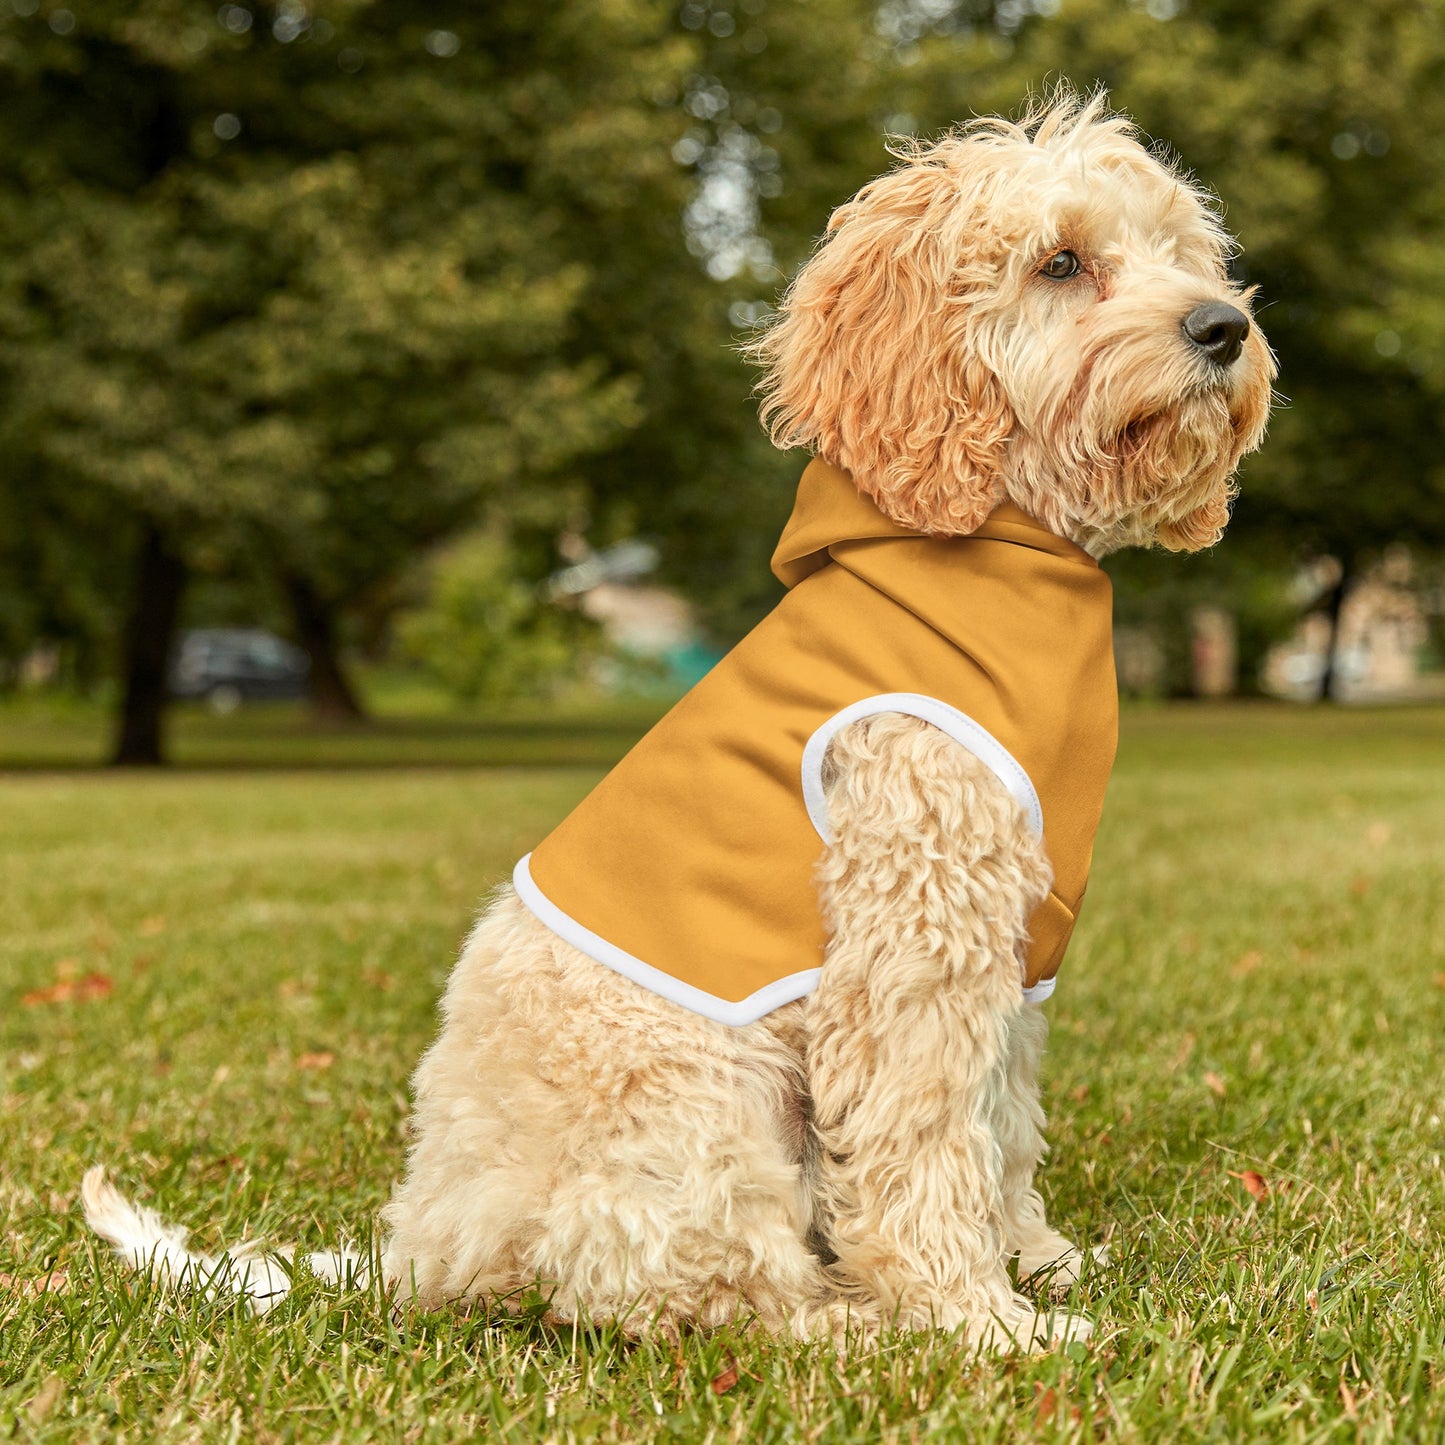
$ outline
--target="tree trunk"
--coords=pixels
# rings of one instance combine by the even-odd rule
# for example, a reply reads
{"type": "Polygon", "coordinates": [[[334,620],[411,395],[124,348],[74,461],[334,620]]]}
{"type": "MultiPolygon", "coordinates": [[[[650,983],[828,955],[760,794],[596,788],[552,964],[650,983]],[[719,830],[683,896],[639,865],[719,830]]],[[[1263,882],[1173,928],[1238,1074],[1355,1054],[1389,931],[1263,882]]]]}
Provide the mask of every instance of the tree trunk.
{"type": "Polygon", "coordinates": [[[340,661],[336,644],[334,611],[305,577],[289,573],[283,579],[299,643],[310,657],[309,692],[313,714],[317,720],[331,723],[364,721],[366,715],[340,661]]]}
{"type": "Polygon", "coordinates": [[[119,766],[157,766],[163,763],[163,724],[167,693],[167,674],[186,577],[186,564],[155,525],[148,522],[139,549],[134,586],[123,638],[123,694],[112,763],[119,766]]]}
{"type": "Polygon", "coordinates": [[[1319,701],[1335,701],[1338,683],[1337,661],[1340,638],[1340,625],[1343,608],[1348,592],[1354,580],[1354,558],[1343,556],[1340,560],[1341,569],[1339,578],[1330,595],[1326,611],[1329,624],[1329,630],[1320,684],[1319,701]]]}

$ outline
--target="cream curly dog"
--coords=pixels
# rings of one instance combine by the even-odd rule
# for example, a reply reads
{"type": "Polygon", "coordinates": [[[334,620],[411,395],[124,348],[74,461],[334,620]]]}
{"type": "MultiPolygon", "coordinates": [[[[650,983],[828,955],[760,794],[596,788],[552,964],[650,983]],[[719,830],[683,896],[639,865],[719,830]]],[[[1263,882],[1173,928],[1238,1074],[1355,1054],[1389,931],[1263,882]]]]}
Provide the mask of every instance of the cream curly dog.
{"type": "MultiPolygon", "coordinates": [[[[427,1305],[547,1288],[554,1314],[664,1333],[747,1318],[772,1331],[827,1337],[899,1327],[962,1327],[979,1346],[1035,1346],[1088,1333],[1082,1318],[1045,1314],[1012,1287],[1007,1265],[1075,1278],[1081,1255],[1048,1224],[1033,1176],[1045,1148],[1037,1076],[1047,1026],[1038,1003],[1067,940],[1113,746],[1106,587],[1093,560],[1122,546],[1209,547],[1227,524],[1233,470],[1264,433],[1274,366],[1225,265],[1231,247],[1210,201],[1103,106],[1061,94],[1017,124],[989,118],[902,153],[900,164],[839,209],[754,351],[765,368],[764,414],[776,444],[817,454],[780,556],[795,635],[738,652],[774,668],[755,689],[793,783],[756,789],[757,818],[778,818],[745,847],[685,820],[737,779],[736,814],[755,816],[742,762],[697,754],[697,801],[662,728],[641,792],[597,790],[601,810],[594,913],[580,919],[571,898],[589,896],[564,825],[486,908],[445,991],[442,1032],[418,1067],[409,1169],[386,1211],[385,1275],[398,1293],[427,1305]],[[1065,601],[1039,624],[1068,685],[1025,692],[1009,737],[942,702],[888,685],[893,658],[916,650],[923,679],[968,674],[987,708],[1030,657],[974,666],[995,636],[1022,637],[1054,588],[1065,601]],[[892,639],[867,706],[834,713],[826,730],[792,693],[832,664],[836,640],[797,624],[834,606],[830,590],[874,599],[857,635],[892,639]],[[714,924],[732,912],[793,962],[729,985],[745,946],[714,924]],[[956,558],[960,590],[980,567],[1010,605],[946,617],[956,558]],[[652,854],[625,834],[630,806],[682,822],[652,854]],[[793,707],[815,737],[813,799],[800,797],[793,707]],[[1023,770],[1035,714],[1063,730],[1057,756],[1023,770]],[[717,856],[748,883],[745,896],[705,882],[717,856]],[[627,945],[650,931],[683,956],[669,961],[627,945]],[[680,902],[655,885],[677,874],[699,897],[680,902]],[[1100,714],[1077,743],[1071,709],[1100,714]]],[[[137,1263],[157,1254],[172,1276],[204,1266],[152,1214],[128,1207],[95,1170],[85,1186],[91,1222],[137,1263]]],[[[286,1286],[278,1270],[252,1259],[247,1284],[261,1305],[286,1286]]],[[[677,727],[717,728],[685,700],[677,727]]]]}

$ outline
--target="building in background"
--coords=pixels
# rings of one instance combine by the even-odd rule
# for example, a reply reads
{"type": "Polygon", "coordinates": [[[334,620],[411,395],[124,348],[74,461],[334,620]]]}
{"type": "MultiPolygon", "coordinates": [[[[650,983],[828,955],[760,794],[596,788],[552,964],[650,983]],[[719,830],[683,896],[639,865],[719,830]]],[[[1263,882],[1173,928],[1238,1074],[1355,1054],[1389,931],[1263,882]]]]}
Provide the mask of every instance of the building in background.
{"type": "MultiPolygon", "coordinates": [[[[1334,646],[1334,695],[1338,700],[1357,702],[1420,700],[1445,697],[1445,676],[1430,657],[1429,595],[1421,586],[1409,548],[1389,548],[1379,564],[1350,589],[1342,602],[1334,646]]],[[[1268,654],[1260,678],[1265,692],[1284,698],[1307,701],[1319,697],[1331,641],[1331,622],[1327,611],[1321,608],[1305,613],[1292,636],[1268,654]]],[[[1337,578],[1327,559],[1301,576],[1299,589],[1304,599],[1316,600],[1328,594],[1337,578]]]]}
{"type": "Polygon", "coordinates": [[[691,606],[679,593],[645,580],[657,569],[658,551],[651,543],[632,538],[597,551],[587,551],[577,538],[578,560],[553,574],[545,583],[545,594],[554,602],[572,598],[583,613],[601,626],[611,649],[600,667],[601,681],[614,690],[683,690],[698,682],[723,654],[704,637],[691,606]]]}

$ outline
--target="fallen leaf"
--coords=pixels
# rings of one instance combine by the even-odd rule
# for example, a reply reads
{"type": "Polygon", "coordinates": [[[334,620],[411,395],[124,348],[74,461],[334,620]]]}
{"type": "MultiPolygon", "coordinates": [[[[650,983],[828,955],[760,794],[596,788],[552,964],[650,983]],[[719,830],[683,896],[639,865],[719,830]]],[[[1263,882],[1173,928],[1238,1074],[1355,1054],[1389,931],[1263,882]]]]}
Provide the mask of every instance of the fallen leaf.
{"type": "Polygon", "coordinates": [[[1056,1418],[1057,1408],[1057,1394],[1053,1388],[1042,1388],[1037,1396],[1035,1414],[1035,1425],[1041,1427],[1052,1424],[1056,1418]]]}
{"type": "Polygon", "coordinates": [[[157,937],[166,930],[166,919],[162,916],[151,916],[141,921],[138,927],[138,934],[143,937],[157,937]]]}
{"type": "Polygon", "coordinates": [[[328,1069],[334,1064],[334,1054],[329,1051],[315,1051],[302,1054],[295,1059],[295,1067],[300,1070],[312,1070],[319,1071],[328,1069]]]}
{"type": "Polygon", "coordinates": [[[62,1267],[43,1276],[27,1277],[0,1271],[0,1290],[12,1289],[25,1298],[36,1298],[43,1295],[67,1293],[70,1287],[66,1269],[62,1267]]]}
{"type": "Polygon", "coordinates": [[[735,1387],[739,1378],[739,1370],[735,1359],[729,1355],[729,1362],[726,1368],[711,1380],[711,1389],[714,1394],[719,1396],[726,1393],[735,1387]]]}
{"type": "Polygon", "coordinates": [[[1225,1081],[1219,1074],[1213,1071],[1207,1071],[1203,1076],[1203,1081],[1208,1089],[1221,1099],[1225,1097],[1227,1090],[1225,1081]]]}
{"type": "Polygon", "coordinates": [[[30,991],[23,994],[20,1001],[23,1007],[32,1007],[45,1004],[67,1001],[73,996],[73,985],[66,980],[44,988],[30,991]]]}
{"type": "Polygon", "coordinates": [[[1349,893],[1356,899],[1363,899],[1369,892],[1373,884],[1373,880],[1365,875],[1359,875],[1352,879],[1349,885],[1349,893]]]}
{"type": "Polygon", "coordinates": [[[1269,1186],[1266,1180],[1256,1170],[1245,1170],[1240,1172],[1228,1171],[1229,1176],[1239,1180],[1246,1191],[1256,1200],[1263,1200],[1269,1192],[1269,1186]]]}
{"type": "Polygon", "coordinates": [[[1077,1102],[1082,1102],[1087,1099],[1089,1092],[1089,1086],[1086,1082],[1079,1085],[1070,1091],[1070,1098],[1077,1102]]]}
{"type": "Polygon", "coordinates": [[[377,968],[368,968],[363,970],[361,975],[363,982],[379,991],[384,992],[390,991],[394,983],[392,976],[384,970],[377,968]]]}
{"type": "Polygon", "coordinates": [[[21,1005],[28,1007],[74,1001],[89,1001],[105,997],[114,990],[113,980],[107,975],[99,973],[90,973],[81,978],[62,978],[52,985],[25,993],[21,998],[21,1005]]]}
{"type": "Polygon", "coordinates": [[[1434,986],[1441,989],[1445,989],[1445,972],[1436,972],[1433,977],[1433,982],[1434,986]]]}
{"type": "Polygon", "coordinates": [[[1373,847],[1381,847],[1388,843],[1392,835],[1392,826],[1387,822],[1380,821],[1371,824],[1365,831],[1365,839],[1373,847]]]}
{"type": "Polygon", "coordinates": [[[1232,965],[1232,974],[1237,977],[1245,977],[1255,971],[1263,961],[1263,953],[1256,949],[1245,953],[1232,965]]]}

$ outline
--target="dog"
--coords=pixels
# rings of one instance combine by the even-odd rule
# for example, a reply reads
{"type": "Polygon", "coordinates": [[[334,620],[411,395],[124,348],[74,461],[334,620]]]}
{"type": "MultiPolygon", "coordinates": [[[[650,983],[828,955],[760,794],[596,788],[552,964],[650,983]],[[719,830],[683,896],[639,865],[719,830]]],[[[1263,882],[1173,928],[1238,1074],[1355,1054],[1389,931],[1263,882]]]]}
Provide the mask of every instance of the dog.
{"type": "MultiPolygon", "coordinates": [[[[1018,120],[978,119],[933,142],[901,145],[895,166],[842,205],[750,352],[763,369],[762,415],[776,445],[814,453],[774,568],[791,589],[780,606],[526,861],[480,916],[445,991],[440,1034],[417,1068],[408,1170],[386,1209],[382,1270],[398,1301],[511,1300],[540,1285],[555,1319],[603,1321],[662,1338],[740,1320],[776,1334],[844,1341],[897,1328],[958,1330],[977,1349],[1041,1348],[1087,1336],[1091,1322],[1021,1295],[1008,1273],[1070,1285],[1085,1255],[1048,1224],[1034,1177],[1045,1147],[1037,1076],[1047,1028],[1042,1010],[1082,897],[1116,726],[1104,555],[1127,545],[1208,548],[1226,527],[1238,462],[1263,439],[1276,366],[1228,265],[1232,247],[1213,202],[1098,97],[1056,92],[1018,120]]],[[[217,1275],[153,1214],[131,1208],[96,1169],[83,1190],[90,1223],[132,1261],[180,1278],[217,1275]]],[[[258,1308],[285,1290],[271,1264],[230,1261],[258,1308]]],[[[316,1256],[314,1267],[335,1278],[340,1257],[316,1256]]]]}

